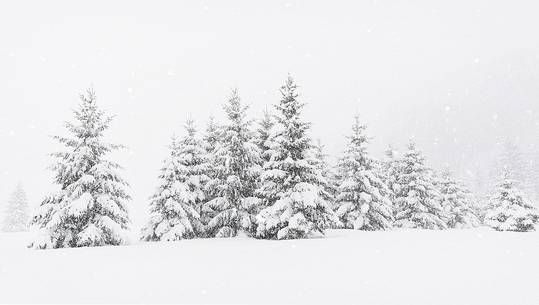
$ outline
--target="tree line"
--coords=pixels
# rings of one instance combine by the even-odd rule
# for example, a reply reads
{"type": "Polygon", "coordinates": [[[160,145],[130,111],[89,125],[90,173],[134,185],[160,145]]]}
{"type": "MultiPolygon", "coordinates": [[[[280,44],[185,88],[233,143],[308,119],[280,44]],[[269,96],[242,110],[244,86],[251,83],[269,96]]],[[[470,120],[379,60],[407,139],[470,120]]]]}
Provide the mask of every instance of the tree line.
{"type": "MultiPolygon", "coordinates": [[[[221,124],[211,118],[204,131],[198,131],[193,119],[185,121],[183,137],[172,137],[166,158],[162,164],[156,189],[149,202],[150,216],[140,235],[143,241],[174,241],[183,239],[246,236],[263,239],[297,239],[322,235],[329,227],[372,231],[399,228],[445,229],[477,227],[484,224],[497,230],[531,231],[539,221],[539,214],[519,188],[509,171],[505,171],[486,208],[480,207],[463,184],[455,179],[448,169],[439,174],[426,165],[425,157],[412,140],[401,153],[391,147],[383,160],[377,160],[368,153],[369,138],[365,126],[356,115],[348,137],[347,144],[335,167],[328,165],[322,143],[314,143],[310,137],[311,123],[303,120],[302,111],[306,105],[299,100],[298,86],[290,75],[280,89],[281,99],[257,123],[247,116],[248,107],[242,103],[237,90],[233,90],[223,106],[227,120],[221,124]]],[[[66,149],[51,155],[56,160],[52,167],[55,174],[54,182],[61,190],[44,199],[30,223],[40,232],[30,245],[33,249],[114,245],[126,244],[130,225],[128,206],[131,199],[126,190],[128,183],[122,178],[120,165],[107,159],[108,153],[123,147],[102,140],[112,118],[97,106],[95,92],[90,88],[81,98],[81,103],[74,112],[75,122],[65,124],[71,137],[55,137],[66,149]]]]}

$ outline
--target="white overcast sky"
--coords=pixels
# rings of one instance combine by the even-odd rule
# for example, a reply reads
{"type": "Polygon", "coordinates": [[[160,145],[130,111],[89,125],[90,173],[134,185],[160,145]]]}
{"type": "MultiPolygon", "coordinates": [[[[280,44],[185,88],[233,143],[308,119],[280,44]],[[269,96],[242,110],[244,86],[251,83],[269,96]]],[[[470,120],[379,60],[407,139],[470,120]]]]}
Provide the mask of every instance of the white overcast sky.
{"type": "Polygon", "coordinates": [[[209,115],[224,118],[220,107],[231,87],[237,86],[252,118],[259,117],[263,109],[278,101],[278,88],[290,72],[301,86],[302,99],[306,102],[305,117],[313,123],[312,138],[320,138],[334,157],[342,150],[354,113],[359,113],[374,137],[371,151],[378,157],[388,144],[402,146],[413,135],[435,168],[449,163],[462,175],[466,170],[491,157],[499,141],[510,137],[529,149],[539,142],[539,5],[537,1],[493,1],[489,0],[447,1],[88,1],[7,1],[0,2],[0,208],[18,181],[22,181],[34,206],[52,188],[48,154],[58,148],[48,136],[64,132],[62,122],[71,119],[70,110],[78,104],[78,93],[91,85],[96,89],[101,106],[117,116],[108,134],[108,139],[128,146],[129,150],[115,155],[125,168],[134,199],[131,205],[136,228],[143,222],[148,198],[152,193],[170,135],[180,129],[189,114],[203,127],[209,115]]]}

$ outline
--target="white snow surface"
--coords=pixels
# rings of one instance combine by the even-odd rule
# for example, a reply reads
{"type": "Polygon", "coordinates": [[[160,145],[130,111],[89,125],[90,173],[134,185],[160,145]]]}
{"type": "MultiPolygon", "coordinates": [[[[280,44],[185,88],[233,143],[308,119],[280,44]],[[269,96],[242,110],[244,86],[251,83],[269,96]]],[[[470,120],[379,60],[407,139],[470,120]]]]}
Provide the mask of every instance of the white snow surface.
{"type": "Polygon", "coordinates": [[[176,242],[138,243],[129,246],[49,250],[33,250],[25,248],[30,233],[0,233],[0,303],[102,303],[277,304],[487,304],[539,304],[539,233],[498,232],[485,228],[461,230],[431,231],[418,229],[372,232],[345,230],[330,230],[324,239],[270,241],[245,238],[184,240],[176,242]]]}

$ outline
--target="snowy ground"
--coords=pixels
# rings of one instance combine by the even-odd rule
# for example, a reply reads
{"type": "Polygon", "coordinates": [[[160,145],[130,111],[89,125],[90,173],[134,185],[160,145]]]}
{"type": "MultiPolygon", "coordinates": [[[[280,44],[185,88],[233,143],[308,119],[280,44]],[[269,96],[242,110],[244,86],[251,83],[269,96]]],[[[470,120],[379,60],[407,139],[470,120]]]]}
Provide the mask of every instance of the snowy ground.
{"type": "Polygon", "coordinates": [[[29,236],[22,234],[0,234],[0,303],[101,303],[292,303],[415,304],[539,304],[539,233],[501,233],[483,229],[452,231],[429,231],[417,230],[384,232],[330,231],[325,239],[285,241],[265,241],[241,238],[181,241],[174,243],[139,243],[132,246],[38,251],[23,248],[29,236]]]}

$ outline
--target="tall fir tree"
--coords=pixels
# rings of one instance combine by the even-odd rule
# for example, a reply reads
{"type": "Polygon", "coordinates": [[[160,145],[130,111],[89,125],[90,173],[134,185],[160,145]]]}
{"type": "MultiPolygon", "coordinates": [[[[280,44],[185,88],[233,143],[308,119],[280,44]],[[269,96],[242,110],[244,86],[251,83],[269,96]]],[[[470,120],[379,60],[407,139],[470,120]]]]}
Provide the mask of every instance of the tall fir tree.
{"type": "Polygon", "coordinates": [[[275,144],[270,161],[265,164],[261,180],[262,185],[259,191],[269,206],[263,209],[257,217],[257,236],[261,238],[274,239],[287,239],[306,238],[318,232],[322,234],[333,222],[338,222],[328,202],[324,199],[323,192],[324,179],[317,165],[317,160],[313,157],[311,141],[307,134],[311,124],[301,120],[301,111],[304,105],[298,101],[297,87],[290,75],[281,90],[282,99],[276,107],[277,113],[276,118],[280,128],[275,139],[275,144]]]}
{"type": "Polygon", "coordinates": [[[26,194],[23,187],[21,183],[18,183],[14,191],[11,195],[8,201],[6,208],[2,225],[2,232],[23,232],[28,230],[29,223],[30,219],[28,202],[26,194]]]}
{"type": "Polygon", "coordinates": [[[489,226],[499,231],[517,231],[519,232],[534,231],[539,221],[539,212],[531,203],[524,194],[518,187],[517,182],[511,178],[511,174],[509,170],[502,172],[502,177],[493,196],[490,198],[489,207],[486,213],[484,223],[489,226]]]}
{"type": "Polygon", "coordinates": [[[471,193],[463,186],[453,178],[453,174],[449,169],[445,169],[441,174],[438,185],[441,196],[441,204],[444,209],[447,216],[447,226],[450,228],[468,228],[480,226],[480,222],[475,213],[474,206],[471,193]]]}
{"type": "Polygon", "coordinates": [[[339,178],[337,193],[337,202],[339,207],[336,213],[343,224],[345,228],[361,230],[383,230],[391,228],[393,220],[392,209],[392,204],[390,200],[390,192],[377,166],[377,162],[368,155],[367,146],[369,139],[365,133],[366,125],[361,124],[357,115],[352,128],[352,134],[348,137],[349,142],[343,156],[338,163],[339,178]]]}
{"type": "Polygon", "coordinates": [[[103,111],[99,109],[96,103],[96,96],[93,89],[88,89],[86,94],[80,96],[81,102],[78,109],[74,110],[76,123],[65,123],[72,137],[53,137],[66,147],[65,151],[52,154],[57,161],[52,168],[56,173],[54,182],[61,189],[44,200],[33,220],[33,224],[39,229],[40,233],[30,246],[36,248],[54,248],[117,245],[126,244],[129,222],[127,204],[131,197],[126,193],[127,182],[119,175],[120,165],[106,159],[106,155],[122,146],[103,142],[103,134],[109,127],[112,117],[107,117],[103,111]]]}
{"type": "Polygon", "coordinates": [[[233,90],[232,94],[224,107],[229,122],[222,128],[221,139],[213,154],[212,163],[214,174],[206,186],[206,192],[211,195],[212,199],[204,203],[202,211],[207,215],[209,220],[206,226],[207,234],[212,237],[232,237],[242,234],[252,235],[255,231],[255,217],[259,209],[260,201],[255,195],[258,177],[260,173],[260,153],[254,141],[254,136],[250,129],[251,123],[246,117],[247,106],[242,105],[237,90],[233,90]]]}
{"type": "Polygon", "coordinates": [[[201,141],[197,138],[194,120],[188,119],[185,125],[186,135],[179,141],[174,137],[170,146],[170,155],[164,162],[159,179],[159,185],[150,202],[151,214],[149,223],[143,230],[142,239],[146,241],[173,241],[204,236],[204,228],[200,216],[201,206],[205,199],[204,186],[208,179],[206,175],[208,165],[204,148],[201,141]]]}
{"type": "Polygon", "coordinates": [[[396,191],[395,196],[395,227],[434,229],[443,229],[447,228],[445,221],[446,216],[440,202],[440,194],[434,184],[431,169],[425,165],[425,159],[420,151],[417,150],[414,142],[410,141],[407,152],[403,156],[399,163],[399,170],[395,187],[396,191]]]}

